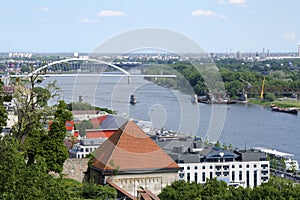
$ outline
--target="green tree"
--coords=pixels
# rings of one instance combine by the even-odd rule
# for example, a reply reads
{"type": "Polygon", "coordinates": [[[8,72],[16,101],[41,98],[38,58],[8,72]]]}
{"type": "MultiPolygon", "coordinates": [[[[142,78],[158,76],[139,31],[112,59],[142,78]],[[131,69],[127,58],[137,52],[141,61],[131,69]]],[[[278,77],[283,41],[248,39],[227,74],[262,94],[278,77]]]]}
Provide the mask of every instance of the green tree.
{"type": "Polygon", "coordinates": [[[86,135],[86,131],[87,129],[91,129],[93,128],[93,124],[88,120],[83,120],[79,125],[78,127],[80,136],[83,137],[86,135]]]}
{"type": "MultiPolygon", "coordinates": [[[[5,100],[5,96],[0,96],[0,129],[2,132],[2,127],[6,126],[7,116],[7,112],[4,106],[3,105],[3,101],[5,100]]],[[[0,79],[0,88],[4,87],[3,86],[3,83],[0,79]]]]}
{"type": "Polygon", "coordinates": [[[0,199],[8,200],[15,199],[70,199],[69,194],[62,183],[60,178],[57,179],[53,177],[46,172],[46,163],[42,157],[37,157],[36,162],[28,166],[24,157],[23,153],[19,150],[21,146],[18,140],[12,137],[6,136],[0,142],[0,162],[2,163],[0,166],[0,199]]]}
{"type": "Polygon", "coordinates": [[[63,164],[68,157],[68,150],[66,146],[65,146],[63,142],[66,137],[66,130],[65,125],[66,121],[71,120],[72,118],[72,114],[68,109],[67,111],[67,106],[65,102],[63,101],[59,101],[54,114],[54,118],[52,122],[50,123],[49,130],[48,134],[45,134],[41,139],[41,150],[39,154],[44,158],[47,164],[47,171],[61,172],[63,169],[63,164]]]}
{"type": "Polygon", "coordinates": [[[57,96],[58,89],[54,82],[49,84],[44,88],[36,88],[35,86],[39,77],[31,77],[30,82],[30,88],[24,86],[20,84],[16,87],[14,98],[17,106],[18,122],[14,127],[12,135],[20,141],[21,149],[24,153],[28,165],[34,164],[39,156],[46,160],[47,166],[47,171],[61,172],[64,162],[68,156],[67,148],[64,146],[63,141],[66,136],[65,121],[71,119],[72,115],[67,109],[67,105],[62,101],[59,102],[57,106],[51,107],[47,106],[47,101],[51,98],[57,96]],[[46,129],[49,122],[51,122],[50,128],[46,129]]]}
{"type": "Polygon", "coordinates": [[[109,200],[116,199],[117,195],[117,193],[115,189],[111,187],[107,186],[96,185],[96,184],[89,182],[83,184],[82,195],[83,198],[88,199],[105,199],[109,200]]]}
{"type": "Polygon", "coordinates": [[[269,101],[274,101],[276,97],[275,96],[273,93],[266,93],[264,97],[264,100],[269,101]]]}

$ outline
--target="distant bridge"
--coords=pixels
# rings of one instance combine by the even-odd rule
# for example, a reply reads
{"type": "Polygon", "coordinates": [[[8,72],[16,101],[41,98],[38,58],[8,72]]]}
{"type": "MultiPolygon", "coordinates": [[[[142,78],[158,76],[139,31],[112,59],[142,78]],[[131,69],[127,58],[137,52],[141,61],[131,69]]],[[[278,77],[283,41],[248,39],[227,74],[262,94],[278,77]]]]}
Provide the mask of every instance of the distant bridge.
{"type": "Polygon", "coordinates": [[[176,75],[171,75],[173,74],[168,75],[162,74],[153,75],[143,74],[133,74],[118,66],[112,63],[90,58],[68,58],[61,60],[52,62],[44,65],[27,74],[14,75],[10,75],[10,77],[28,77],[37,76],[56,77],[60,76],[64,77],[79,76],[92,76],[96,77],[100,76],[113,77],[119,77],[124,76],[128,77],[128,82],[130,83],[132,77],[153,77],[162,78],[160,77],[169,78],[176,78],[176,75]]]}

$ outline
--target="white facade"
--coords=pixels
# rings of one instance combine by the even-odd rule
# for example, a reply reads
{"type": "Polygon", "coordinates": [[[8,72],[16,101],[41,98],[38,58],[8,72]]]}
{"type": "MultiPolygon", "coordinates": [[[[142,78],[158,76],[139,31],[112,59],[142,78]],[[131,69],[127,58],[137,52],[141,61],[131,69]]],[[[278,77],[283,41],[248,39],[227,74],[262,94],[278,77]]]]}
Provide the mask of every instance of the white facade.
{"type": "Polygon", "coordinates": [[[99,145],[95,146],[94,144],[93,146],[91,145],[86,146],[78,144],[74,144],[73,148],[69,150],[70,156],[70,158],[84,158],[89,154],[94,151],[99,147],[99,145]]]}
{"type": "Polygon", "coordinates": [[[191,182],[196,181],[194,182],[201,183],[205,183],[207,179],[217,178],[219,180],[223,180],[229,185],[237,186],[241,186],[245,188],[248,187],[252,188],[260,185],[264,182],[268,181],[270,177],[270,166],[269,161],[250,161],[246,162],[236,161],[231,162],[212,162],[194,163],[190,163],[178,164],[183,169],[179,171],[179,179],[191,182]]]}

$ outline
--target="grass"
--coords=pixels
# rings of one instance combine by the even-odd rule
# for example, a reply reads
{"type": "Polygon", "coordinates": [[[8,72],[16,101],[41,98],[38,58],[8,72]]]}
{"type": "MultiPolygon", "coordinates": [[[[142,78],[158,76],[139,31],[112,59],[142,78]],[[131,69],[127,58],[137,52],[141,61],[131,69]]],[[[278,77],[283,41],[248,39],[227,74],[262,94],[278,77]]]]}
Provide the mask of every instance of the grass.
{"type": "Polygon", "coordinates": [[[296,100],[276,100],[271,102],[257,99],[251,99],[250,98],[249,103],[262,105],[267,106],[271,106],[271,104],[273,104],[279,107],[286,108],[295,107],[299,109],[300,109],[300,101],[296,100]]]}

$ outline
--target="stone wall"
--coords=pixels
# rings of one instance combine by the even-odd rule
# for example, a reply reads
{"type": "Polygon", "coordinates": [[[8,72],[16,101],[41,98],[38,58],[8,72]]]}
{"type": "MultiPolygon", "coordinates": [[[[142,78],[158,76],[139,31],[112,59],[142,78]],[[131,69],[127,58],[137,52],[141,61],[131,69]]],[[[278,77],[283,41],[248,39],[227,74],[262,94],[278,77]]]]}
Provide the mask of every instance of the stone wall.
{"type": "Polygon", "coordinates": [[[78,159],[72,158],[68,158],[65,162],[63,168],[62,174],[64,174],[64,177],[67,178],[71,178],[81,182],[84,180],[85,174],[88,168],[88,163],[89,159],[87,158],[78,159]]]}

